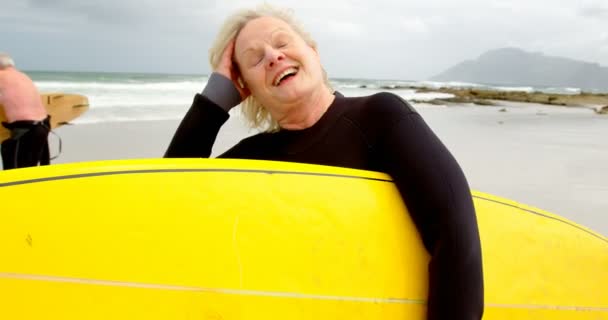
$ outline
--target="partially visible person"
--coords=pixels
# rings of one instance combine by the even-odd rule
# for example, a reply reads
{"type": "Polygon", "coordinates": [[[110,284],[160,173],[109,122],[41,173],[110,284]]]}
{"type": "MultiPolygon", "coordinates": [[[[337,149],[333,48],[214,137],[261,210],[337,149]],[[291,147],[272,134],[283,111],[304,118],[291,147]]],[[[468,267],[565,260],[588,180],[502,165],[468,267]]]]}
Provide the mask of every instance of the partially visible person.
{"type": "Polygon", "coordinates": [[[209,157],[219,130],[229,117],[228,111],[240,103],[251,125],[265,131],[242,140],[219,157],[232,158],[286,161],[346,167],[384,172],[392,177],[422,238],[424,245],[430,254],[427,316],[428,320],[480,320],[483,314],[484,298],[481,247],[475,211],[469,187],[463,172],[453,156],[413,107],[398,96],[386,92],[364,97],[345,97],[332,89],[321,63],[317,46],[310,36],[284,11],[265,6],[258,9],[238,12],[227,20],[210,52],[210,60],[214,71],[202,93],[196,94],[192,105],[179,126],[164,157],[209,157]]]}
{"type": "Polygon", "coordinates": [[[25,74],[16,69],[13,59],[8,54],[0,53],[0,103],[3,107],[3,111],[7,120],[1,124],[11,132],[10,138],[1,143],[1,152],[4,170],[42,165],[47,165],[51,162],[48,143],[48,137],[50,130],[50,118],[41,100],[40,95],[33,81],[25,74]]]}

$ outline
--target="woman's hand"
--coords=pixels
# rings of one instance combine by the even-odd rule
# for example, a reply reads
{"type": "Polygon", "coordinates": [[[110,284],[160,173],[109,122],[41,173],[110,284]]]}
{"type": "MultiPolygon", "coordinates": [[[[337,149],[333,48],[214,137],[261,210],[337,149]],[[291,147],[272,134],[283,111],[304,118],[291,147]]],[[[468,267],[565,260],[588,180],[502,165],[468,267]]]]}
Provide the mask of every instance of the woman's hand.
{"type": "Polygon", "coordinates": [[[234,53],[235,43],[235,39],[232,39],[226,47],[223,53],[219,64],[216,70],[214,71],[224,76],[232,81],[239,92],[241,100],[245,100],[251,93],[249,89],[245,86],[243,81],[242,81],[238,67],[233,59],[234,53]]]}

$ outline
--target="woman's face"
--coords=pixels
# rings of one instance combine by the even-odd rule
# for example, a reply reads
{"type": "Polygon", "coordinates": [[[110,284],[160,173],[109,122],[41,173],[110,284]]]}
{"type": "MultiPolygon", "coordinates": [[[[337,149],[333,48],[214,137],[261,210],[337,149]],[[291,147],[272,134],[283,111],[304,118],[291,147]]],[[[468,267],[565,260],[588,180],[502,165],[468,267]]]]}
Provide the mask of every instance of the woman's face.
{"type": "Polygon", "coordinates": [[[278,111],[284,106],[310,96],[312,92],[324,86],[324,78],[319,56],[316,49],[312,47],[283,20],[271,17],[262,17],[249,21],[238,35],[235,44],[235,54],[234,58],[238,65],[243,81],[255,98],[267,108],[273,108],[278,111]]]}

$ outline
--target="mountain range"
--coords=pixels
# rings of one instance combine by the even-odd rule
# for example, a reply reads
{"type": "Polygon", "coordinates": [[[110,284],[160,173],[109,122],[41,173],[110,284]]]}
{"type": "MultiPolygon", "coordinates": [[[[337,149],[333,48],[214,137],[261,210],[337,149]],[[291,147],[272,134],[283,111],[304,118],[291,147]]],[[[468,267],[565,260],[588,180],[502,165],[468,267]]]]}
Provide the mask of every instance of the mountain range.
{"type": "Polygon", "coordinates": [[[441,81],[457,81],[496,85],[519,86],[552,87],[571,87],[586,90],[595,90],[608,91],[608,67],[604,67],[596,63],[591,63],[562,57],[548,56],[538,52],[528,52],[518,48],[502,48],[485,52],[476,59],[464,61],[435,76],[430,80],[441,81]]]}

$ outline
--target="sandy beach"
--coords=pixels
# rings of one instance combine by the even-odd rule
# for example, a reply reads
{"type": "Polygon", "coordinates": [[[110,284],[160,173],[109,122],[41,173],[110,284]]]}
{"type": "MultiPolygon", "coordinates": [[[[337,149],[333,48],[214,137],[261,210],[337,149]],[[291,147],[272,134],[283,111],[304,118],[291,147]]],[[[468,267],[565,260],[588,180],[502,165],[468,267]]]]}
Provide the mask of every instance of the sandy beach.
{"type": "MultiPolygon", "coordinates": [[[[587,109],[549,106],[508,102],[501,102],[499,106],[490,107],[467,105],[445,107],[417,104],[416,108],[453,153],[463,168],[473,189],[501,196],[555,213],[572,220],[604,235],[608,235],[608,138],[608,116],[594,114],[587,109]]],[[[146,158],[161,158],[180,120],[163,120],[159,121],[142,121],[110,122],[69,125],[57,129],[56,133],[61,137],[63,150],[54,163],[65,163],[96,160],[146,158]]],[[[245,128],[238,114],[230,119],[220,132],[212,154],[217,155],[246,136],[255,133],[245,128]]],[[[58,150],[57,137],[51,136],[51,153],[56,154],[58,150]]]]}

